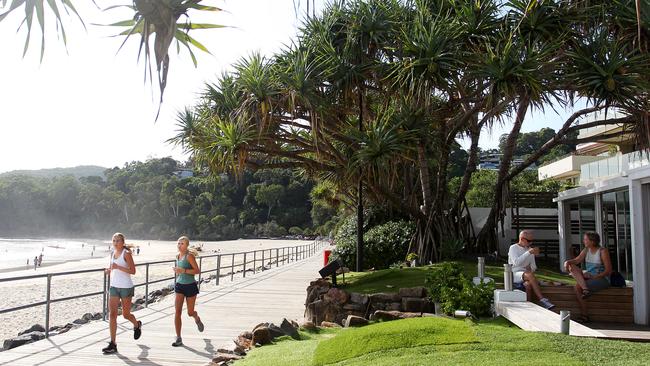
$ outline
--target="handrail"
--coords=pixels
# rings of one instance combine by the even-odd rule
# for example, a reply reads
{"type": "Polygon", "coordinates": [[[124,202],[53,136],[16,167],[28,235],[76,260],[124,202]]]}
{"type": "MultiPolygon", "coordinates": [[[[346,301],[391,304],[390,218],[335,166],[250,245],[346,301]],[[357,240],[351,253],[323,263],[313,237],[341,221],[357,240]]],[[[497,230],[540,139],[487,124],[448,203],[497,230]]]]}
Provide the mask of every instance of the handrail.
{"type": "MultiPolygon", "coordinates": [[[[31,275],[5,278],[0,278],[0,283],[45,278],[47,279],[45,300],[4,309],[0,309],[0,314],[8,313],[33,307],[45,305],[45,337],[49,339],[50,304],[94,296],[103,295],[102,306],[103,320],[106,320],[108,312],[108,298],[107,293],[109,285],[108,275],[100,268],[31,275]],[[51,277],[80,274],[103,272],[103,290],[59,298],[51,299],[51,277]]],[[[220,277],[230,276],[232,282],[235,274],[241,272],[244,278],[247,271],[258,272],[258,262],[262,263],[259,270],[264,271],[271,268],[274,262],[278,268],[281,260],[283,265],[295,261],[311,257],[321,248],[329,242],[317,239],[311,243],[297,246],[290,246],[242,252],[210,254],[198,257],[200,266],[198,283],[199,287],[203,279],[201,274],[216,272],[215,281],[217,287],[220,283],[220,277]],[[216,268],[204,270],[202,265],[205,259],[216,258],[216,268]],[[231,258],[230,264],[226,266],[221,265],[223,255],[231,258]],[[243,263],[236,263],[236,258],[243,255],[243,263]],[[228,273],[223,273],[221,269],[229,269],[228,273]],[[252,268],[247,268],[247,264],[252,264],[252,268]],[[256,254],[261,251],[261,258],[256,254]]],[[[145,280],[141,283],[134,284],[134,287],[145,286],[144,306],[148,307],[150,300],[149,285],[172,280],[176,281],[176,275],[160,279],[150,280],[149,266],[175,262],[175,260],[162,260],[135,264],[137,268],[145,266],[145,280]]]]}

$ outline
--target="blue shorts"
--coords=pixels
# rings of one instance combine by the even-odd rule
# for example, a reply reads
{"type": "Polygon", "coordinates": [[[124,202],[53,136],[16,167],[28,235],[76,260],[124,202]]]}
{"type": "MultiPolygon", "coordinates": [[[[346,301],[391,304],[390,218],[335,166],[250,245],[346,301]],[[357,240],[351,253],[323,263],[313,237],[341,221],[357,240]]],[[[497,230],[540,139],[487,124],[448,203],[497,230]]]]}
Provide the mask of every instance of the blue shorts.
{"type": "Polygon", "coordinates": [[[181,294],[185,296],[186,297],[192,297],[196,296],[199,292],[198,286],[196,282],[195,282],[187,284],[178,283],[178,281],[175,285],[175,293],[181,294]]]}
{"type": "Polygon", "coordinates": [[[126,298],[133,297],[134,295],[134,287],[126,288],[119,288],[111,286],[110,288],[109,286],[109,295],[112,297],[126,298]]]}

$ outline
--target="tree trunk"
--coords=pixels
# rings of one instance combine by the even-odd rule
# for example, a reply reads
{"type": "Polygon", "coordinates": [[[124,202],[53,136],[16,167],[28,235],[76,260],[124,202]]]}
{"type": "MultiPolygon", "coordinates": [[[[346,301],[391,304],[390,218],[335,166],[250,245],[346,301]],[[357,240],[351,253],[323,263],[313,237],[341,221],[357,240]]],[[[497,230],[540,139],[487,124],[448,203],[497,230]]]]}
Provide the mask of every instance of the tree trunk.
{"type": "Polygon", "coordinates": [[[475,171],[478,160],[479,142],[481,126],[476,124],[470,129],[471,144],[468,157],[466,170],[465,171],[457,195],[453,212],[458,214],[460,210],[462,202],[464,201],[470,185],[472,175],[475,171]]]}
{"type": "Polygon", "coordinates": [[[428,162],[426,156],[426,152],[424,142],[421,140],[419,140],[417,148],[418,154],[418,166],[419,170],[422,193],[423,201],[423,207],[422,211],[424,215],[428,215],[431,204],[431,187],[429,171],[428,166],[428,162]]]}
{"type": "Polygon", "coordinates": [[[524,95],[520,100],[515,120],[512,128],[507,138],[501,161],[495,188],[495,192],[494,201],[488,217],[477,238],[476,248],[480,251],[487,253],[497,250],[496,222],[502,220],[504,213],[506,197],[503,196],[506,191],[507,176],[513,157],[517,139],[519,134],[530,103],[530,96],[524,95]]]}

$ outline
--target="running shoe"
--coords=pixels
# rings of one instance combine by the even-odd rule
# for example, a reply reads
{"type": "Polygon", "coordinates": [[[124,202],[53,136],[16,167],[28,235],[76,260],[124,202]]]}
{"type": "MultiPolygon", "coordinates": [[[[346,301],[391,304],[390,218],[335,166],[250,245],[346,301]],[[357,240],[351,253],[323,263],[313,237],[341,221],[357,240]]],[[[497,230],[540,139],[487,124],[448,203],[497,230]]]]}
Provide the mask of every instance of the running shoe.
{"type": "Polygon", "coordinates": [[[141,335],[141,331],[142,323],[141,321],[138,321],[138,327],[134,327],[134,339],[137,340],[139,339],[141,335]]]}
{"type": "Polygon", "coordinates": [[[105,354],[110,354],[117,353],[117,347],[115,343],[111,341],[112,342],[109,342],[108,346],[102,349],[102,352],[105,354]]]}
{"type": "Polygon", "coordinates": [[[177,337],[175,342],[172,343],[173,348],[174,347],[178,347],[183,345],[182,339],[181,337],[177,337]]]}

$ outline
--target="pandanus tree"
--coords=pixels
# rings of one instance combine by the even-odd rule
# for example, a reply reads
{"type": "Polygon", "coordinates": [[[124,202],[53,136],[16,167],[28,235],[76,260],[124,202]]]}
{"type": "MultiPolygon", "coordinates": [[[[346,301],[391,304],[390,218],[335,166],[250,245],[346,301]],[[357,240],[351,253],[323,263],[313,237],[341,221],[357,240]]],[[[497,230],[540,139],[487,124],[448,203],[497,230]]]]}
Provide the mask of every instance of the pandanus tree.
{"type": "Polygon", "coordinates": [[[278,167],[295,169],[336,189],[339,199],[352,209],[362,188],[365,202],[385,207],[397,215],[411,217],[419,226],[410,249],[427,262],[441,259],[441,248],[447,240],[463,241],[468,249],[484,252],[495,250],[495,228],[504,213],[509,181],[528,164],[512,166],[514,145],[529,111],[574,107],[574,100],[586,100],[587,107],[576,111],[558,134],[542,148],[541,156],[557,144],[567,142],[581,126],[574,124],[579,117],[595,110],[617,107],[630,115],[620,121],[641,136],[647,127],[647,73],[648,57],[635,49],[634,38],[616,39],[602,16],[616,23],[601,6],[565,1],[517,1],[427,0],[401,1],[360,0],[329,4],[320,15],[306,18],[296,42],[269,59],[255,53],[236,64],[233,72],[223,75],[215,84],[208,84],[199,105],[179,114],[179,134],[170,140],[184,146],[198,162],[216,172],[278,167]],[[497,199],[483,231],[477,237],[472,237],[464,198],[477,160],[479,135],[497,123],[511,125],[496,184],[497,199]],[[467,165],[458,192],[449,192],[448,181],[450,147],[462,135],[472,140],[467,165]]]}

